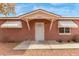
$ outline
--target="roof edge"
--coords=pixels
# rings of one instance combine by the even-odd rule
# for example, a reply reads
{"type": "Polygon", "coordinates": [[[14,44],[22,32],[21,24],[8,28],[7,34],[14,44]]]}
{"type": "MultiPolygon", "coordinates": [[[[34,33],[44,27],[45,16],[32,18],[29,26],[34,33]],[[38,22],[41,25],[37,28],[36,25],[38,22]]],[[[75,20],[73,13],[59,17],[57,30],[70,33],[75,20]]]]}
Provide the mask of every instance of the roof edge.
{"type": "Polygon", "coordinates": [[[37,9],[35,10],[34,10],[30,12],[17,16],[13,17],[0,17],[0,19],[22,19],[20,17],[28,14],[36,11],[44,11],[49,13],[52,14],[59,16],[59,19],[64,20],[62,19],[67,20],[71,20],[69,19],[74,20],[76,20],[77,19],[78,21],[79,17],[63,17],[60,15],[58,15],[54,13],[47,11],[43,9],[37,9]]]}
{"type": "Polygon", "coordinates": [[[19,17],[23,17],[21,16],[27,15],[33,12],[38,11],[44,11],[49,13],[53,15],[53,14],[60,17],[62,16],[57,14],[44,10],[45,9],[37,9],[35,10],[34,10],[30,12],[17,16],[19,17]]]}
{"type": "Polygon", "coordinates": [[[79,19],[79,17],[61,17],[58,19],[79,19]]]}
{"type": "Polygon", "coordinates": [[[0,19],[21,19],[18,17],[0,17],[0,19]]]}

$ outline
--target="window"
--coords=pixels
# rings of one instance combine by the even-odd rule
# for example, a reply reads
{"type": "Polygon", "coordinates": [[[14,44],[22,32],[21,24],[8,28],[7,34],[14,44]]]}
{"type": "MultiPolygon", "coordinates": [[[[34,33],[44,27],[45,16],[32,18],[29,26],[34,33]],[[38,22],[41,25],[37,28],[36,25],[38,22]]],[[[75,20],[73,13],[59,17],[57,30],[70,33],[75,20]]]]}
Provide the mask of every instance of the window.
{"type": "Polygon", "coordinates": [[[59,28],[59,33],[64,33],[64,28],[59,28]]]}
{"type": "Polygon", "coordinates": [[[70,33],[70,28],[65,28],[65,33],[70,33]]]}
{"type": "Polygon", "coordinates": [[[67,35],[71,34],[70,33],[70,28],[68,28],[60,27],[59,30],[59,34],[61,35],[65,34],[64,35],[68,34],[67,35]]]}

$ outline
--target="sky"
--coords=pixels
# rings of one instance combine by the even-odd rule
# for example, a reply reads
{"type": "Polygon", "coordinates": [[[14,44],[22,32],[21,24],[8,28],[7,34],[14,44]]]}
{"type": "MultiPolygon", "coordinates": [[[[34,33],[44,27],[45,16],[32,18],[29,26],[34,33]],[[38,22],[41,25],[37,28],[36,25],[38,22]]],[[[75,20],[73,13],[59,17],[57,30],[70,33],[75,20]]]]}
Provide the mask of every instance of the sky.
{"type": "MultiPolygon", "coordinates": [[[[28,13],[34,10],[39,9],[43,9],[52,13],[54,13],[60,15],[64,17],[79,17],[79,4],[77,3],[16,3],[15,9],[16,11],[16,16],[22,15],[23,14],[28,13]]],[[[12,17],[13,15],[14,14],[10,14],[8,15],[12,17]]],[[[0,14],[0,18],[1,17],[4,15],[0,14]]]]}

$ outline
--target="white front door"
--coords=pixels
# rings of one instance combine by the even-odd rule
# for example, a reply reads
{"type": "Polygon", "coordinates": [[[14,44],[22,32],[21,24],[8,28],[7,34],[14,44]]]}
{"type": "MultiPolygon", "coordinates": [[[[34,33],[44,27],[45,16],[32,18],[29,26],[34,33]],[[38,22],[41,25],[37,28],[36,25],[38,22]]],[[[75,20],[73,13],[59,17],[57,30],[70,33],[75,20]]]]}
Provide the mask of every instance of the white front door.
{"type": "Polygon", "coordinates": [[[36,23],[35,24],[35,40],[38,41],[44,41],[44,23],[40,22],[36,23]]]}

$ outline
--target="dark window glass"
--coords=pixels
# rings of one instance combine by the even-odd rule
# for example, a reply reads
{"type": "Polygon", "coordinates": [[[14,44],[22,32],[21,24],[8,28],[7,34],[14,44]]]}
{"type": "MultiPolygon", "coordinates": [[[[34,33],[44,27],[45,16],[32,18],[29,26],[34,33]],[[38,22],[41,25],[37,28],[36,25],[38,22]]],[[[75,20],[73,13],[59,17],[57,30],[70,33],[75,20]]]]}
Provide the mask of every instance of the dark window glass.
{"type": "Polygon", "coordinates": [[[65,28],[65,33],[70,33],[70,28],[65,28]]]}
{"type": "Polygon", "coordinates": [[[64,33],[64,28],[59,28],[59,33],[64,33]]]}

